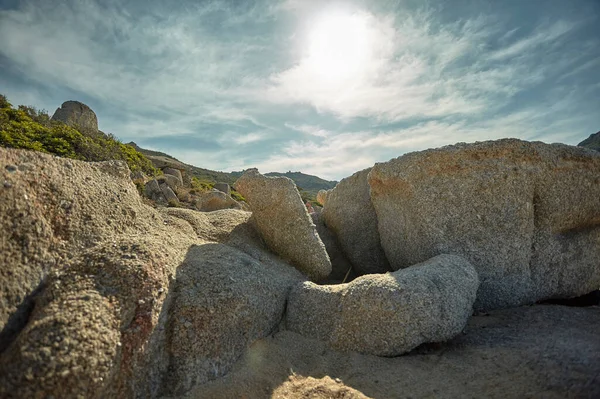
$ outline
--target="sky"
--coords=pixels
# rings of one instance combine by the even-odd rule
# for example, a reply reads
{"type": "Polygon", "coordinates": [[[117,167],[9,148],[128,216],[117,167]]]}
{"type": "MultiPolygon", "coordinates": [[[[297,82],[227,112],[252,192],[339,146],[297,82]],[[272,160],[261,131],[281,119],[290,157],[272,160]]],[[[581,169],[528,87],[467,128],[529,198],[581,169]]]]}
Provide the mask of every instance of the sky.
{"type": "Polygon", "coordinates": [[[12,103],[30,105],[53,112],[67,99],[87,103],[97,114],[101,131],[113,133],[124,142],[134,141],[145,148],[166,152],[185,162],[209,169],[231,171],[257,167],[262,172],[301,171],[334,181],[408,152],[462,142],[472,142],[510,137],[575,145],[600,129],[600,0],[452,0],[322,1],[300,0],[262,1],[214,1],[0,0],[0,90],[12,103]]]}

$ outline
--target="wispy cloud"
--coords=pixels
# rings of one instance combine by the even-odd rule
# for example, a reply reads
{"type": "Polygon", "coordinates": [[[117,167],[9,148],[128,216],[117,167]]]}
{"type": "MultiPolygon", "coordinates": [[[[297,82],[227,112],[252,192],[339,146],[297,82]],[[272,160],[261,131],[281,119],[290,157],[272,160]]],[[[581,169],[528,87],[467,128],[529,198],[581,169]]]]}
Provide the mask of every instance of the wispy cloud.
{"type": "Polygon", "coordinates": [[[425,7],[399,2],[342,1],[333,3],[307,0],[229,2],[219,1],[166,3],[150,1],[57,1],[25,0],[0,10],[0,65],[5,71],[0,77],[0,86],[13,102],[41,105],[52,111],[67,99],[83,99],[97,111],[101,129],[139,144],[170,151],[176,157],[209,169],[237,170],[258,165],[264,171],[293,169],[336,179],[404,152],[452,143],[510,136],[574,144],[599,128],[600,85],[597,74],[599,38],[597,28],[600,11],[593,5],[574,7],[556,1],[542,10],[516,2],[450,10],[447,2],[430,1],[425,7]],[[331,24],[338,24],[341,31],[350,24],[351,41],[341,41],[340,48],[327,47],[331,24]]]}

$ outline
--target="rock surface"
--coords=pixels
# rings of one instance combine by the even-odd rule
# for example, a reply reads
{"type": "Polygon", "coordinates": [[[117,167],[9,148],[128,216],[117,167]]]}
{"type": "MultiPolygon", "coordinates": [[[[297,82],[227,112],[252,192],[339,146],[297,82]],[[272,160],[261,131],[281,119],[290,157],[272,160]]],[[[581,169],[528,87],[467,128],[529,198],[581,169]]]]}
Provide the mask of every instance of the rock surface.
{"type": "Polygon", "coordinates": [[[161,315],[170,279],[191,244],[199,240],[189,224],[160,213],[144,204],[130,178],[129,169],[121,162],[88,163],[58,158],[35,152],[0,148],[0,168],[4,182],[0,192],[0,230],[12,232],[0,241],[2,269],[0,276],[0,326],[3,349],[0,358],[0,397],[103,397],[154,396],[162,369],[168,367],[159,350],[164,339],[159,326],[165,322],[161,315]]]}
{"type": "MultiPolygon", "coordinates": [[[[600,307],[582,308],[570,308],[559,306],[536,305],[536,306],[499,310],[471,318],[463,334],[442,345],[425,345],[404,356],[389,358],[340,352],[330,349],[323,343],[289,331],[282,331],[271,337],[258,341],[248,349],[244,357],[227,376],[199,387],[189,394],[188,398],[269,398],[294,375],[318,378],[327,376],[369,397],[394,399],[417,398],[557,398],[598,398],[600,394],[598,355],[600,351],[600,307]]],[[[317,397],[318,391],[311,391],[315,396],[297,396],[302,399],[317,397]]]]}
{"type": "Polygon", "coordinates": [[[179,178],[175,176],[168,174],[164,174],[156,178],[159,183],[160,184],[164,183],[165,184],[173,190],[175,190],[183,185],[182,180],[179,178]]]}
{"type": "Polygon", "coordinates": [[[309,282],[304,282],[293,288],[288,300],[286,323],[289,330],[329,343],[334,349],[384,356],[396,356],[406,352],[425,342],[439,342],[449,340],[461,332],[471,314],[479,283],[475,268],[464,259],[453,255],[441,255],[420,264],[391,273],[362,276],[347,284],[322,286],[309,282]]]}
{"type": "Polygon", "coordinates": [[[327,196],[326,204],[323,209],[323,215],[326,225],[337,237],[344,252],[358,274],[381,273],[391,270],[380,242],[377,216],[371,202],[369,185],[366,179],[371,169],[365,169],[341,180],[327,196]]]}
{"type": "Polygon", "coordinates": [[[232,364],[242,355],[248,344],[271,333],[283,317],[287,295],[291,286],[302,279],[301,275],[291,267],[283,268],[279,265],[271,268],[238,250],[222,244],[205,244],[191,249],[184,263],[178,268],[174,302],[169,317],[168,333],[171,338],[169,349],[171,368],[164,385],[170,393],[180,394],[186,392],[195,385],[219,377],[228,372],[232,364]]]}
{"type": "Polygon", "coordinates": [[[283,258],[289,261],[302,272],[315,281],[322,280],[331,273],[331,263],[324,245],[319,237],[297,189],[292,180],[284,177],[267,177],[262,175],[255,169],[249,169],[235,182],[235,187],[246,199],[252,210],[257,228],[268,247],[283,258]]]}
{"type": "Polygon", "coordinates": [[[93,131],[98,131],[98,122],[97,117],[93,110],[83,103],[76,101],[66,101],[57,109],[51,119],[63,122],[68,125],[74,127],[80,127],[85,129],[89,129],[93,131]]]}
{"type": "Polygon", "coordinates": [[[172,176],[176,177],[178,181],[178,185],[181,186],[184,184],[182,175],[181,170],[173,168],[167,167],[166,167],[162,169],[162,170],[165,175],[172,176]]]}
{"type": "Polygon", "coordinates": [[[230,195],[230,191],[231,192],[229,184],[227,183],[217,182],[219,183],[215,183],[214,188],[228,195],[230,195]]]}
{"type": "Polygon", "coordinates": [[[204,193],[200,194],[197,199],[195,205],[196,209],[205,212],[210,212],[223,209],[241,209],[242,205],[236,201],[230,196],[220,191],[211,191],[204,193]]]}
{"type": "Polygon", "coordinates": [[[600,151],[600,132],[596,132],[598,133],[592,134],[586,139],[579,143],[578,146],[584,147],[598,151],[600,151]]]}
{"type": "Polygon", "coordinates": [[[376,164],[369,176],[372,200],[378,216],[378,226],[382,244],[393,269],[404,268],[441,253],[450,253],[463,256],[475,266],[481,279],[476,308],[482,310],[516,306],[554,297],[575,297],[600,287],[600,155],[596,152],[571,146],[506,139],[497,141],[457,145],[408,154],[385,163],[376,164]]]}
{"type": "Polygon", "coordinates": [[[324,206],[326,204],[328,195],[331,191],[331,189],[329,190],[319,190],[317,194],[316,198],[319,203],[324,206]]]}
{"type": "Polygon", "coordinates": [[[335,282],[346,282],[353,280],[356,276],[351,264],[343,252],[334,234],[326,227],[321,213],[317,211],[310,215],[314,224],[315,224],[317,232],[326,249],[332,265],[332,271],[328,278],[328,282],[334,283],[335,282]]]}

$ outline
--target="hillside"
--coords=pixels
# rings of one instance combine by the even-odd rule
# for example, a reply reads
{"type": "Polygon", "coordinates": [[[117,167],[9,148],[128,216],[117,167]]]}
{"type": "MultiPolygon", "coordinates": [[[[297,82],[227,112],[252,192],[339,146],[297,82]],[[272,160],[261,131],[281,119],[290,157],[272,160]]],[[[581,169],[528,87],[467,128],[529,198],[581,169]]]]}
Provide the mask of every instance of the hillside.
{"type": "MultiPolygon", "coordinates": [[[[184,170],[197,178],[201,181],[205,181],[213,183],[220,182],[224,182],[232,185],[243,173],[243,171],[225,172],[210,170],[184,163],[172,156],[162,152],[154,151],[145,149],[139,146],[134,142],[127,143],[153,162],[154,166],[158,168],[171,167],[184,170]]],[[[323,189],[327,190],[335,187],[338,181],[329,181],[322,179],[317,176],[310,175],[299,172],[293,172],[289,171],[284,173],[280,172],[274,172],[266,173],[267,176],[284,176],[289,178],[294,181],[302,193],[304,198],[314,200],[318,191],[323,189]]]]}
{"type": "Polygon", "coordinates": [[[600,151],[600,132],[596,132],[598,133],[592,134],[586,139],[579,143],[578,146],[584,147],[600,151]]]}
{"type": "Polygon", "coordinates": [[[112,135],[103,132],[97,129],[97,121],[94,112],[83,104],[71,101],[65,102],[62,107],[58,109],[52,119],[45,111],[22,105],[14,108],[4,95],[0,95],[0,146],[4,147],[25,149],[48,153],[62,157],[87,161],[123,160],[127,163],[132,172],[140,171],[150,175],[158,173],[149,160],[142,154],[130,146],[122,143],[112,135]],[[80,108],[84,113],[68,113],[72,107],[80,108]],[[75,114],[79,118],[69,119],[75,114]]]}

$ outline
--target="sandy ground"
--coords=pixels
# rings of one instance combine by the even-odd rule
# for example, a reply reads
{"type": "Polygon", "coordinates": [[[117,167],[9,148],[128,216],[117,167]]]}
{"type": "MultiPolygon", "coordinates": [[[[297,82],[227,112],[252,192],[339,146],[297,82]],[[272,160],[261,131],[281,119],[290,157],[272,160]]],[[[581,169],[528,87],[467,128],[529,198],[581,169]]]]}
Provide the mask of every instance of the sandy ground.
{"type": "Polygon", "coordinates": [[[227,376],[198,387],[188,394],[187,398],[386,398],[600,398],[600,307],[575,308],[553,305],[537,305],[493,312],[472,317],[464,333],[447,343],[424,345],[403,356],[387,358],[331,350],[324,344],[288,331],[280,331],[272,336],[255,342],[227,376]]]}

